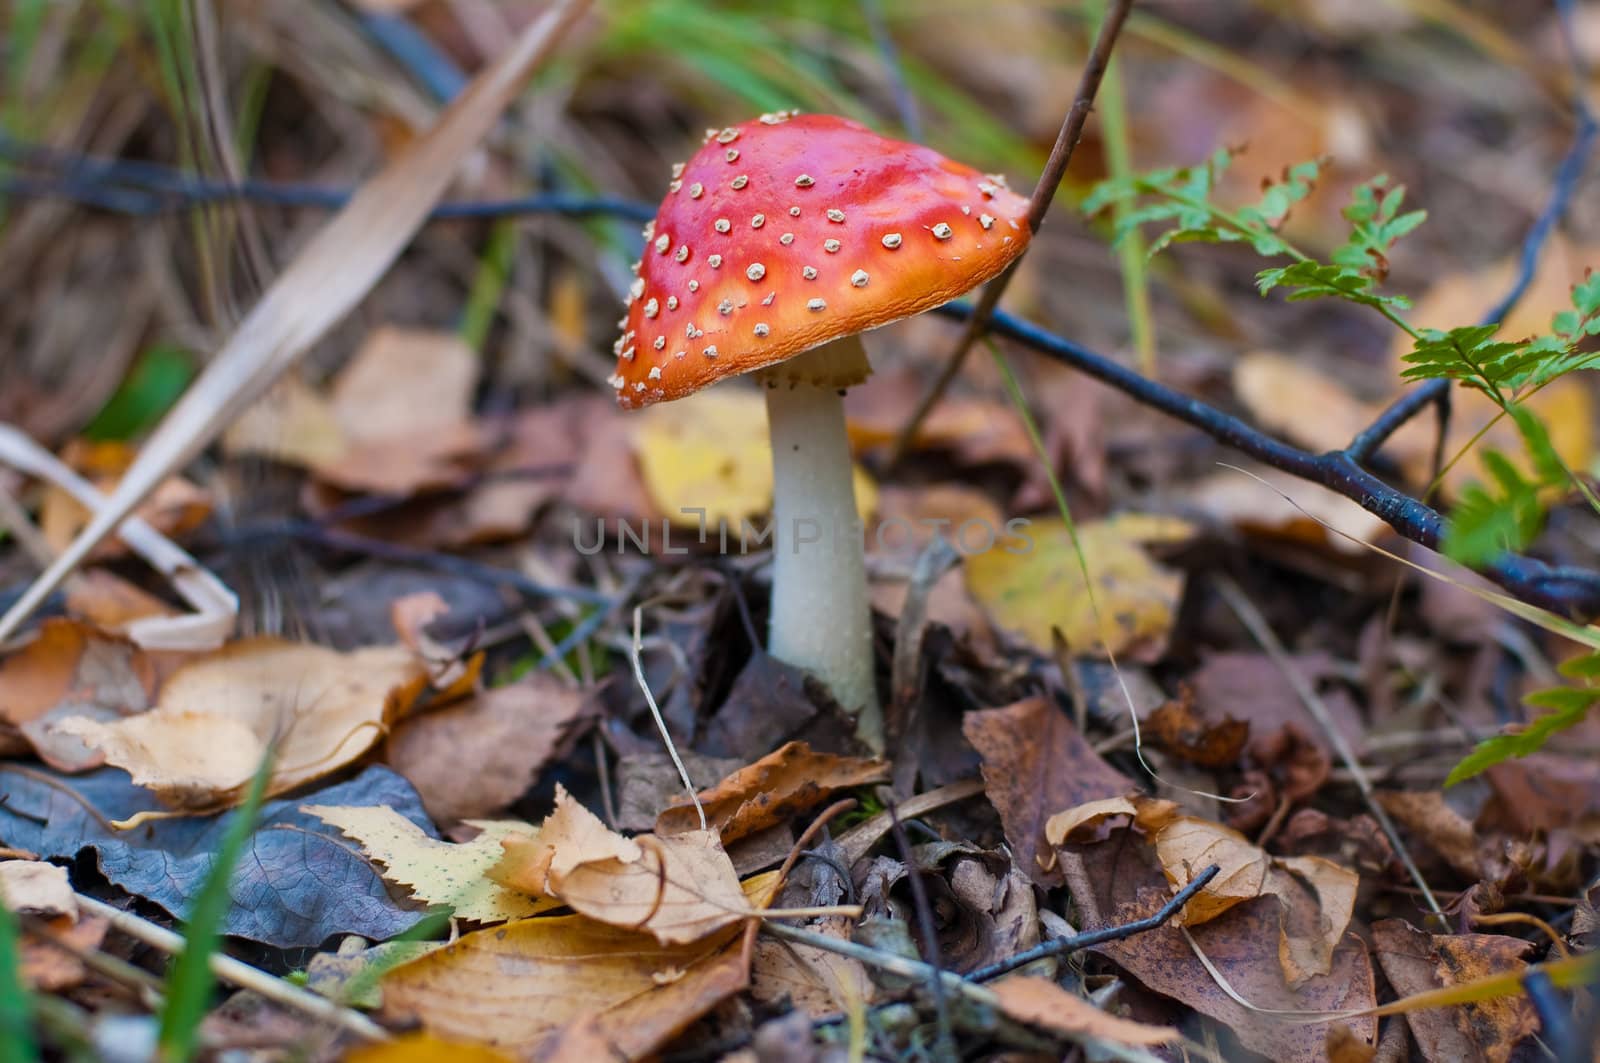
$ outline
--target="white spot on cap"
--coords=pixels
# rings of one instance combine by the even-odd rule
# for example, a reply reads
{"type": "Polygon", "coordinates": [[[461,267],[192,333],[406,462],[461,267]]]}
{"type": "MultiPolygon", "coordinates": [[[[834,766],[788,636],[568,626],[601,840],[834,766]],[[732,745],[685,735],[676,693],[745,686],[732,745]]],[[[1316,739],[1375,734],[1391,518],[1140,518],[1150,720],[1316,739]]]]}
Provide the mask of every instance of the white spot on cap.
{"type": "Polygon", "coordinates": [[[662,350],[665,346],[665,336],[658,336],[653,343],[653,348],[656,350],[662,350]]]}
{"type": "Polygon", "coordinates": [[[865,270],[859,269],[852,274],[850,280],[851,284],[856,287],[865,287],[869,282],[869,275],[865,270]]]}
{"type": "Polygon", "coordinates": [[[624,387],[625,382],[619,374],[612,374],[608,379],[608,383],[616,390],[620,391],[624,387]]]}
{"type": "Polygon", "coordinates": [[[659,365],[651,368],[647,376],[651,380],[660,380],[662,377],[662,371],[659,365]]]}
{"type": "Polygon", "coordinates": [[[843,223],[846,219],[844,212],[836,208],[831,208],[826,211],[826,216],[830,222],[839,223],[843,223]]]}
{"type": "Polygon", "coordinates": [[[680,245],[674,255],[675,259],[678,263],[686,262],[690,255],[690,251],[687,245],[680,245]]]}
{"type": "Polygon", "coordinates": [[[788,211],[791,216],[798,217],[801,215],[801,208],[798,206],[791,206],[788,211]]]}
{"type": "Polygon", "coordinates": [[[696,182],[691,185],[689,190],[691,198],[697,199],[701,197],[704,191],[703,186],[700,182],[696,182]]]}
{"type": "Polygon", "coordinates": [[[682,181],[674,178],[669,184],[669,193],[676,193],[682,188],[682,181]]]}
{"type": "Polygon", "coordinates": [[[824,242],[824,248],[827,253],[836,253],[842,246],[840,241],[836,239],[829,239],[824,242]]]}
{"type": "Polygon", "coordinates": [[[645,283],[642,277],[634,279],[629,289],[630,299],[637,299],[642,296],[645,287],[645,283]]]}
{"type": "Polygon", "coordinates": [[[659,304],[657,299],[653,297],[644,305],[644,315],[647,319],[656,317],[659,311],[659,304]]]}
{"type": "Polygon", "coordinates": [[[807,308],[812,311],[820,311],[826,308],[826,302],[820,298],[813,298],[807,302],[807,308]]]}
{"type": "Polygon", "coordinates": [[[697,292],[700,286],[697,280],[692,279],[687,282],[688,291],[692,293],[697,292]]]}
{"type": "Polygon", "coordinates": [[[727,162],[731,163],[735,162],[739,158],[740,152],[736,149],[729,148],[725,154],[725,158],[727,162]]]}
{"type": "Polygon", "coordinates": [[[986,213],[980,215],[979,220],[983,229],[987,230],[991,228],[995,221],[994,217],[986,213]]]}
{"type": "Polygon", "coordinates": [[[686,325],[685,333],[686,339],[694,339],[696,328],[694,324],[691,322],[686,325]]]}
{"type": "Polygon", "coordinates": [[[780,238],[780,244],[787,246],[792,244],[795,238],[793,232],[785,232],[780,238]]]}
{"type": "Polygon", "coordinates": [[[646,384],[643,382],[636,382],[633,386],[636,393],[643,393],[646,389],[646,384]]]}
{"type": "Polygon", "coordinates": [[[718,356],[718,351],[715,345],[711,345],[703,349],[703,355],[708,358],[714,358],[718,356]]]}
{"type": "Polygon", "coordinates": [[[725,218],[718,218],[714,223],[714,229],[719,233],[725,234],[731,231],[731,223],[729,219],[725,218]]]}
{"type": "Polygon", "coordinates": [[[626,361],[630,361],[634,360],[636,348],[630,346],[621,353],[620,358],[626,361]]]}
{"type": "Polygon", "coordinates": [[[760,116],[759,120],[762,124],[771,126],[784,123],[789,120],[790,114],[781,111],[774,113],[767,113],[760,116]]]}
{"type": "Polygon", "coordinates": [[[720,268],[722,261],[722,256],[718,254],[713,254],[708,257],[708,264],[713,268],[720,268]]]}
{"type": "Polygon", "coordinates": [[[655,239],[655,247],[658,253],[664,253],[670,248],[670,237],[666,234],[662,234],[655,239]]]}
{"type": "Polygon", "coordinates": [[[764,323],[759,323],[754,326],[754,335],[760,338],[766,338],[770,333],[770,328],[768,324],[764,323]]]}
{"type": "Polygon", "coordinates": [[[963,215],[970,216],[971,212],[971,206],[964,204],[960,208],[963,215]]]}
{"type": "Polygon", "coordinates": [[[899,233],[890,233],[883,236],[881,242],[884,247],[888,249],[895,249],[902,245],[902,235],[899,233]]]}
{"type": "Polygon", "coordinates": [[[807,174],[802,174],[795,179],[795,186],[802,188],[807,188],[813,186],[815,182],[814,178],[807,174]]]}
{"type": "Polygon", "coordinates": [[[746,187],[749,181],[748,175],[741,174],[734,178],[730,185],[735,190],[741,190],[746,187]]]}
{"type": "Polygon", "coordinates": [[[750,224],[753,229],[759,229],[765,224],[765,216],[761,213],[757,213],[750,219],[750,224]]]}
{"type": "Polygon", "coordinates": [[[989,182],[979,182],[977,187],[982,194],[987,198],[992,198],[995,194],[997,190],[997,186],[989,182]]]}
{"type": "Polygon", "coordinates": [[[759,281],[764,277],[766,272],[765,267],[762,263],[753,263],[747,268],[746,273],[747,277],[752,281],[759,281]]]}
{"type": "Polygon", "coordinates": [[[717,307],[718,313],[723,316],[730,316],[734,309],[733,302],[729,299],[725,299],[720,301],[717,307]]]}
{"type": "Polygon", "coordinates": [[[726,127],[718,133],[716,138],[719,144],[727,144],[738,138],[739,132],[735,127],[726,127]]]}
{"type": "Polygon", "coordinates": [[[669,296],[666,302],[666,307],[669,311],[677,309],[679,302],[676,296],[669,296]]]}
{"type": "Polygon", "coordinates": [[[931,232],[937,239],[944,240],[948,239],[954,234],[952,229],[947,223],[941,222],[933,226],[931,232]]]}
{"type": "Polygon", "coordinates": [[[802,272],[803,278],[807,280],[814,280],[818,276],[818,272],[815,268],[808,265],[803,267],[802,272]]]}
{"type": "Polygon", "coordinates": [[[679,350],[673,353],[673,357],[676,359],[681,359],[686,356],[687,352],[686,350],[679,350]]]}
{"type": "Polygon", "coordinates": [[[775,298],[776,292],[771,292],[762,300],[761,305],[766,306],[771,306],[775,298]]]}
{"type": "Polygon", "coordinates": [[[685,167],[685,162],[677,162],[671,165],[671,173],[672,177],[677,178],[681,177],[685,167]]]}

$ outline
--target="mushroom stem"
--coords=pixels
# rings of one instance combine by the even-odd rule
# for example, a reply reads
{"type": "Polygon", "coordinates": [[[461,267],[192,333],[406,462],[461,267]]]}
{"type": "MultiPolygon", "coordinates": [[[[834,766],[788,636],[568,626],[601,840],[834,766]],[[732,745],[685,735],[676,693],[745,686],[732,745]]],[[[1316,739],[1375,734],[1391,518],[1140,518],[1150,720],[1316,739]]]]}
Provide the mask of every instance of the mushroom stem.
{"type": "MultiPolygon", "coordinates": [[[[832,382],[788,382],[768,378],[768,413],[774,464],[774,565],[768,651],[776,658],[807,671],[826,683],[837,702],[857,719],[857,736],[875,752],[884,750],[884,724],[874,682],[872,630],[865,572],[862,526],[854,494],[853,473],[840,385],[832,382]]],[[[794,359],[841,360],[841,355],[866,366],[858,338],[852,335],[794,359]]]]}

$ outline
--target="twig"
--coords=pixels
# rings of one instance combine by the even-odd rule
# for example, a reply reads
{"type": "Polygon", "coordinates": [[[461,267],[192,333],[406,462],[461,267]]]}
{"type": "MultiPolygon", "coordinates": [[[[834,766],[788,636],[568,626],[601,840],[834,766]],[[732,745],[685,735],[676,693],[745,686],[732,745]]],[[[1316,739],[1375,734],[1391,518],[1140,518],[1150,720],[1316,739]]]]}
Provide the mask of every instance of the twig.
{"type": "MultiPolygon", "coordinates": [[[[1211,437],[1273,467],[1341,494],[1381,518],[1402,537],[1431,549],[1438,549],[1444,520],[1437,511],[1372,474],[1341,450],[1318,455],[1281,441],[1208,404],[1149,379],[1073,341],[1001,311],[994,312],[990,331],[1095,377],[1137,401],[1200,429],[1211,437]]],[[[1520,599],[1573,620],[1586,621],[1600,615],[1600,572],[1568,566],[1556,566],[1522,555],[1506,553],[1477,570],[1520,599]]],[[[962,320],[974,313],[971,305],[951,302],[931,312],[962,320]]]]}
{"type": "MultiPolygon", "coordinates": [[[[1043,171],[1031,195],[1027,221],[1031,233],[1038,232],[1081,135],[1121,29],[1132,6],[1132,0],[1112,0],[1081,75],[1075,99],[1064,120],[1043,171]]],[[[908,452],[922,425],[962,367],[978,337],[987,329],[991,315],[1017,268],[1015,263],[983,288],[975,310],[935,383],[925,394],[898,435],[888,460],[892,467],[908,452]]]]}
{"type": "Polygon", "coordinates": [[[1060,956],[1110,941],[1121,940],[1161,926],[1175,915],[1221,871],[1219,865],[1213,864],[1206,867],[1153,914],[1132,922],[1044,942],[1021,953],[968,974],[967,979],[972,982],[986,981],[1042,959],[1060,956]]]}
{"type": "MultiPolygon", "coordinates": [[[[223,953],[214,953],[209,960],[212,972],[220,979],[252,992],[275,1004],[331,1024],[365,1041],[387,1041],[390,1034],[366,1016],[269,974],[223,953]]],[[[75,895],[80,907],[109,920],[115,929],[163,952],[173,955],[180,954],[186,946],[182,936],[131,913],[80,893],[75,895]]]]}
{"type": "Polygon", "coordinates": [[[1263,616],[1234,581],[1225,576],[1217,576],[1216,583],[1218,591],[1295,691],[1297,696],[1345,765],[1368,807],[1430,909],[1443,922],[1445,917],[1439,904],[1411,856],[1395,825],[1376,797],[1371,781],[1344,735],[1335,724],[1326,706],[1303,674],[1291,661],[1286,650],[1263,616]]]}

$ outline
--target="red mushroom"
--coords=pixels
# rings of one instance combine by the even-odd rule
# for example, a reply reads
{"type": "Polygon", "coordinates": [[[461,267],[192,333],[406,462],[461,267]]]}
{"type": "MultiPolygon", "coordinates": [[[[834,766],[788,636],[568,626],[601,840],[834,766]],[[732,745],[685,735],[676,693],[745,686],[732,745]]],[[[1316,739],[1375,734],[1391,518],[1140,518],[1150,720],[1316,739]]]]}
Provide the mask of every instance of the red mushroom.
{"type": "Polygon", "coordinates": [[[766,385],[774,464],[774,571],[768,652],[823,679],[841,705],[856,715],[859,737],[881,749],[883,723],[874,685],[870,616],[841,395],[871,373],[857,334],[945,303],[1004,270],[1028,245],[1027,201],[1006,188],[1001,178],[977,172],[924,147],[884,138],[845,118],[784,112],[708,133],[705,144],[688,163],[677,167],[656,218],[644,230],[647,243],[629,299],[613,384],[625,409],[680,398],[725,377],[754,371],[766,385]]]}

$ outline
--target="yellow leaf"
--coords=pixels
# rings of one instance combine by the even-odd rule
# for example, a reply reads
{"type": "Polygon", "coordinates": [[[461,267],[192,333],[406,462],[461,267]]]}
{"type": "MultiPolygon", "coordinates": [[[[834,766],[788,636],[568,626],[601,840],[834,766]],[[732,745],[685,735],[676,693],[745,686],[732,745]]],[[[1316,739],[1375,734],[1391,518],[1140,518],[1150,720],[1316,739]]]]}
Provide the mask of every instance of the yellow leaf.
{"type": "Polygon", "coordinates": [[[238,800],[272,744],[276,758],[267,794],[278,794],[328,774],[361,755],[386,732],[390,723],[413,701],[426,681],[423,667],[413,654],[401,647],[370,647],[346,653],[311,645],[263,638],[240,641],[183,666],[164,684],[154,710],[110,723],[74,716],[55,725],[55,730],[79,737],[171,806],[193,812],[228,806],[238,800]]]}
{"type": "Polygon", "coordinates": [[[443,1058],[456,1063],[514,1063],[513,1058],[485,1045],[462,1041],[440,1039],[426,1033],[416,1033],[403,1036],[394,1040],[357,1047],[344,1057],[344,1063],[435,1063],[443,1058]]]}
{"type": "Polygon", "coordinates": [[[414,823],[389,807],[324,806],[310,805],[301,809],[332,825],[357,842],[368,857],[384,865],[383,878],[409,890],[411,898],[428,905],[451,905],[457,918],[488,924],[522,918],[559,906],[555,902],[505,888],[487,878],[485,873],[501,859],[504,838],[536,830],[531,825],[517,821],[466,821],[482,832],[468,843],[454,844],[429,837],[414,823]]]}
{"type": "MultiPolygon", "coordinates": [[[[684,945],[662,945],[649,936],[577,915],[527,919],[461,936],[459,940],[391,970],[382,981],[386,1014],[417,1019],[435,1036],[485,1042],[522,1056],[549,1059],[636,1059],[645,1057],[714,1005],[744,987],[748,977],[736,929],[730,927],[708,939],[684,945]]],[[[745,882],[743,889],[748,904],[760,905],[769,900],[777,875],[768,873],[745,882]]]]}
{"type": "Polygon", "coordinates": [[[1093,584],[1094,602],[1087,591],[1079,558],[1063,521],[1056,519],[1036,520],[1025,530],[1030,549],[1001,547],[969,556],[964,564],[969,589],[1000,626],[1015,632],[1044,652],[1053,649],[1052,631],[1058,628],[1070,651],[1087,654],[1105,646],[1118,653],[1136,649],[1159,649],[1170,628],[1183,583],[1182,575],[1157,565],[1138,544],[1177,541],[1194,534],[1192,526],[1176,518],[1139,514],[1123,514],[1107,520],[1077,524],[1078,537],[1093,584]]]}
{"type": "MultiPolygon", "coordinates": [[[[699,527],[701,508],[708,525],[724,522],[735,529],[741,519],[766,513],[771,508],[773,493],[772,463],[765,397],[758,391],[727,386],[698,393],[673,403],[650,407],[639,415],[632,442],[646,489],[657,510],[676,524],[699,527]]],[[[865,522],[876,509],[877,487],[869,475],[858,466],[853,467],[857,508],[865,522]]]]}

